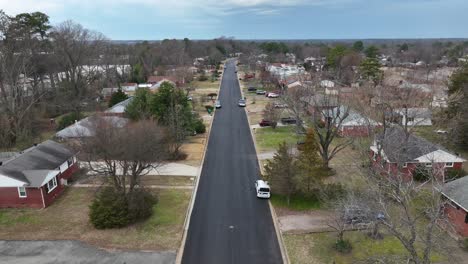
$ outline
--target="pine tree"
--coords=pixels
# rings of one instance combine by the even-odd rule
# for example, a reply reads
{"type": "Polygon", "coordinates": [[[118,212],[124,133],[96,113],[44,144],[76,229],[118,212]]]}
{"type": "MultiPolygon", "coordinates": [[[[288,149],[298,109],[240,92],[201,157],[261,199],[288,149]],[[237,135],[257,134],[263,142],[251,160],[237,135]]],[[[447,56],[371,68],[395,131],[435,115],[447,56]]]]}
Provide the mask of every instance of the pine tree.
{"type": "Polygon", "coordinates": [[[290,199],[295,190],[295,183],[294,179],[298,171],[297,166],[296,160],[286,143],[284,142],[280,144],[277,152],[273,158],[273,160],[269,160],[265,168],[265,173],[267,178],[270,182],[273,192],[282,195],[286,196],[288,206],[290,203],[290,199]]]}
{"type": "Polygon", "coordinates": [[[123,92],[121,88],[119,88],[117,92],[113,93],[109,102],[109,107],[111,107],[119,103],[128,99],[128,95],[123,92]]]}
{"type": "Polygon", "coordinates": [[[309,129],[307,132],[305,141],[300,150],[300,153],[298,159],[298,165],[300,172],[297,177],[297,181],[299,182],[298,186],[302,186],[304,192],[309,193],[313,187],[321,184],[322,180],[326,175],[326,173],[323,169],[323,165],[322,160],[319,154],[319,147],[317,143],[315,131],[313,129],[309,129]]]}

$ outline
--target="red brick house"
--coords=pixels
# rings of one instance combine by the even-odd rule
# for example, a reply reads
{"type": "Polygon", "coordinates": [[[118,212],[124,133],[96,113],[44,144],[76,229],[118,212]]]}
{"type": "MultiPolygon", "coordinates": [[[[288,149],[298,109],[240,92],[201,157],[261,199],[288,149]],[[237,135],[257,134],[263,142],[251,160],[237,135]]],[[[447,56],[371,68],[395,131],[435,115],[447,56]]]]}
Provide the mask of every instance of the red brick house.
{"type": "Polygon", "coordinates": [[[442,147],[432,143],[424,139],[411,134],[407,135],[402,129],[395,127],[390,127],[385,130],[385,135],[381,134],[377,136],[373,144],[370,148],[370,153],[374,167],[393,174],[400,173],[407,177],[411,177],[417,168],[422,168],[431,169],[436,174],[444,178],[450,170],[460,170],[463,164],[466,160],[458,156],[451,153],[442,147]]]}
{"type": "Polygon", "coordinates": [[[445,184],[442,194],[447,200],[447,202],[444,207],[444,211],[457,232],[464,237],[468,237],[468,176],[463,177],[445,184]]]}
{"type": "Polygon", "coordinates": [[[63,145],[50,140],[48,140],[21,152],[9,159],[2,161],[0,168],[0,208],[18,208],[22,207],[39,208],[44,208],[48,206],[62,193],[67,182],[78,169],[76,161],[75,153],[63,145]]]}

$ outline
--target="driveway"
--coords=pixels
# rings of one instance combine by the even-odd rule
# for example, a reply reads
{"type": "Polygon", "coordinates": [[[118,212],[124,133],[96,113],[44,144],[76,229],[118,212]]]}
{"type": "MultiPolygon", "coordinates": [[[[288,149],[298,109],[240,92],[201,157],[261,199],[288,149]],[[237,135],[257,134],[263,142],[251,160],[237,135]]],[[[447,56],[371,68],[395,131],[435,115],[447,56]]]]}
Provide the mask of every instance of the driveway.
{"type": "Polygon", "coordinates": [[[244,108],[238,107],[237,103],[241,95],[233,61],[227,63],[219,96],[223,108],[216,110],[194,205],[191,217],[183,256],[182,263],[207,264],[267,263],[271,264],[282,263],[282,258],[269,206],[268,201],[256,198],[254,188],[254,182],[259,176],[258,162],[246,115],[244,108]]]}
{"type": "Polygon", "coordinates": [[[134,264],[143,264],[147,263],[156,264],[167,264],[175,262],[175,252],[129,252],[115,251],[111,252],[99,249],[77,241],[64,240],[62,241],[0,241],[0,263],[19,264],[41,264],[45,263],[56,264],[60,263],[75,264],[134,264]]]}
{"type": "Polygon", "coordinates": [[[300,233],[321,232],[332,231],[328,224],[333,217],[334,213],[333,211],[319,210],[314,210],[306,213],[302,213],[288,214],[280,216],[278,218],[280,230],[284,233],[300,233]]]}

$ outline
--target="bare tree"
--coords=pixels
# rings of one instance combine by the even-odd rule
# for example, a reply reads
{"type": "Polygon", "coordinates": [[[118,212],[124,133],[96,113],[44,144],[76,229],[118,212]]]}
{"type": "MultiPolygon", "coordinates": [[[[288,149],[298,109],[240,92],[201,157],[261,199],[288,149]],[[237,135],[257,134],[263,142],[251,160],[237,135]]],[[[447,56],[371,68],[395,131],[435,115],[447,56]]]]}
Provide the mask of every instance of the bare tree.
{"type": "Polygon", "coordinates": [[[142,176],[148,173],[151,169],[155,169],[164,163],[168,156],[167,136],[165,130],[152,121],[147,120],[129,124],[123,127],[117,127],[110,121],[100,117],[96,117],[92,124],[92,129],[95,134],[91,137],[82,137],[78,145],[81,155],[87,163],[89,169],[99,175],[105,176],[112,184],[116,189],[125,193],[130,193],[136,188],[141,186],[140,180],[142,176]]]}
{"type": "Polygon", "coordinates": [[[276,128],[278,122],[281,114],[279,109],[273,104],[270,101],[265,107],[263,114],[263,118],[266,120],[270,121],[271,123],[272,128],[276,128]]]}

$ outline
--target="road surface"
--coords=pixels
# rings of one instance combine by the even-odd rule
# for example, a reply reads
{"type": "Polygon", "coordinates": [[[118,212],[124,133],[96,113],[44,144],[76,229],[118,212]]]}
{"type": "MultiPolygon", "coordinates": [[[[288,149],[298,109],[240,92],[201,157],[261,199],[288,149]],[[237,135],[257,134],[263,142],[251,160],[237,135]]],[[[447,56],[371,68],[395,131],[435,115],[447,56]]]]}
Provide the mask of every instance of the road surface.
{"type": "Polygon", "coordinates": [[[282,263],[280,250],[267,200],[258,199],[255,194],[254,183],[259,176],[258,162],[247,119],[244,109],[237,106],[237,102],[241,97],[234,61],[227,63],[219,96],[222,108],[216,111],[194,206],[192,213],[183,255],[182,263],[186,264],[269,263],[282,263]]]}

